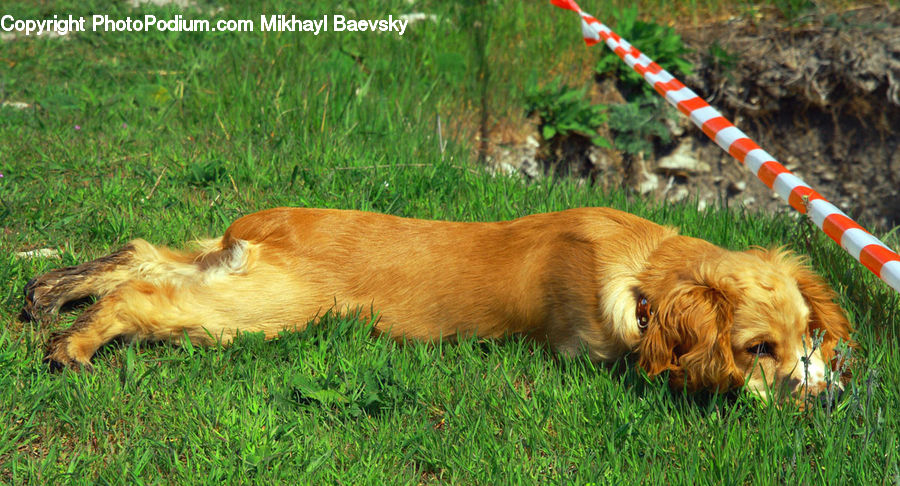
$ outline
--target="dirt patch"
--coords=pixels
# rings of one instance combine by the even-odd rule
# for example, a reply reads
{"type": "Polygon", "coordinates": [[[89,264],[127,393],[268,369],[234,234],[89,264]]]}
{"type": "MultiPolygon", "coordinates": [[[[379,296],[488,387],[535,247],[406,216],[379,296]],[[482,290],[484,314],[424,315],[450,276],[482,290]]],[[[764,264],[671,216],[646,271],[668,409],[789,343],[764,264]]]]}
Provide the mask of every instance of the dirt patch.
{"type": "MultiPolygon", "coordinates": [[[[693,52],[694,74],[682,80],[742,129],[785,166],[851,216],[874,228],[887,229],[900,224],[900,12],[888,6],[872,6],[807,18],[802,26],[786,26],[783,20],[730,19],[683,30],[679,33],[693,52]]],[[[576,137],[561,145],[543,141],[533,126],[526,129],[537,142],[534,163],[546,171],[563,171],[600,186],[617,186],[625,183],[636,191],[669,200],[679,200],[694,194],[701,205],[723,202],[771,211],[793,211],[749,172],[680,116],[669,123],[671,142],[654,141],[654,151],[645,157],[620,154],[592,147],[576,137]]],[[[607,103],[623,97],[614,79],[599,79],[592,97],[607,103]]],[[[519,168],[520,146],[500,143],[494,162],[519,168]]]]}
{"type": "Polygon", "coordinates": [[[861,8],[815,19],[814,25],[788,28],[744,21],[725,22],[681,33],[694,51],[694,63],[702,68],[685,81],[733,120],[792,171],[852,216],[883,227],[900,225],[900,134],[900,11],[881,6],[861,8]],[[725,51],[716,57],[709,48],[717,43],[725,51]]]}

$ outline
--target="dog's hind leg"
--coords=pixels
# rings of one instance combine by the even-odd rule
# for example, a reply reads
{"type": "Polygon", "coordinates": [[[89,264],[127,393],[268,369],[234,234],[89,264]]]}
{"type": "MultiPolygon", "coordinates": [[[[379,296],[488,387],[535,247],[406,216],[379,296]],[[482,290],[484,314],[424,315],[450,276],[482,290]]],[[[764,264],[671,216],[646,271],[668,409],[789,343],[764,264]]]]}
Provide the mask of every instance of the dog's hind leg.
{"type": "MultiPolygon", "coordinates": [[[[68,329],[52,334],[46,346],[44,361],[55,371],[66,367],[76,368],[80,365],[90,369],[90,358],[99,347],[117,337],[132,338],[154,338],[158,339],[175,338],[189,327],[199,328],[205,316],[197,315],[195,307],[187,304],[182,297],[183,288],[170,282],[155,284],[138,280],[133,280],[122,284],[108,295],[103,297],[84,311],[68,329]]],[[[190,338],[203,340],[206,336],[194,331],[190,338]]]]}
{"type": "Polygon", "coordinates": [[[253,246],[242,240],[232,240],[227,243],[217,243],[218,250],[201,253],[190,263],[155,262],[156,267],[138,266],[138,274],[143,277],[125,281],[84,311],[69,328],[52,335],[47,344],[44,360],[52,369],[90,367],[90,358],[99,347],[115,338],[180,342],[185,337],[196,343],[229,342],[237,332],[264,332],[268,338],[287,328],[301,329],[317,310],[312,304],[306,303],[287,287],[278,285],[289,277],[279,267],[261,263],[253,246]]]}
{"type": "Polygon", "coordinates": [[[45,321],[57,314],[61,307],[66,303],[92,296],[101,297],[108,294],[129,280],[168,270],[168,265],[189,263],[198,256],[198,252],[184,253],[156,247],[138,238],[114,253],[80,265],[54,270],[32,279],[24,286],[25,302],[23,312],[26,318],[33,321],[45,321]]]}

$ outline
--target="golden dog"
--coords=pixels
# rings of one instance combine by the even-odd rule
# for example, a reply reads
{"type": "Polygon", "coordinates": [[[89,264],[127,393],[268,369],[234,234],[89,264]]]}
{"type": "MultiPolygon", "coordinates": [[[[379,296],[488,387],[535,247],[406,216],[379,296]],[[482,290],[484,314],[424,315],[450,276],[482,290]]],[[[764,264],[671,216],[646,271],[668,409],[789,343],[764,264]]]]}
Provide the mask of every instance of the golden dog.
{"type": "Polygon", "coordinates": [[[585,208],[528,216],[507,222],[467,223],[420,220],[357,211],[279,208],[244,216],[233,223],[221,239],[202,241],[196,251],[180,252],[154,246],[139,239],[110,255],[78,266],[54,270],[27,283],[25,313],[39,319],[55,314],[65,302],[93,295],[100,297],[71,327],[50,337],[45,358],[53,368],[89,366],[94,351],[115,337],[176,341],[187,335],[193,342],[228,341],[238,332],[261,332],[272,338],[284,329],[301,329],[328,310],[362,309],[364,317],[374,318],[376,331],[398,338],[433,340],[471,335],[487,338],[523,333],[569,355],[586,351],[593,361],[611,361],[636,351],[639,364],[652,376],[667,371],[672,387],[723,391],[744,385],[763,396],[773,388],[804,396],[820,394],[831,381],[836,343],[850,340],[850,326],[831,289],[796,256],[778,250],[729,251],[624,212],[605,208],[585,208]]]}

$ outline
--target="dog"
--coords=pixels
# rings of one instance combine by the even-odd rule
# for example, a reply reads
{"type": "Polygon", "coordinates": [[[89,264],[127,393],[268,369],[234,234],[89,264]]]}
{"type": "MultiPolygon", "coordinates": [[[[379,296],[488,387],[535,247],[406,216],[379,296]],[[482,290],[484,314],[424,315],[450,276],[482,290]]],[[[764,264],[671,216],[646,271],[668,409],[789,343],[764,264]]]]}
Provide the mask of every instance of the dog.
{"type": "Polygon", "coordinates": [[[90,359],[98,348],[114,338],[201,342],[230,341],[237,332],[263,332],[268,339],[285,330],[300,330],[329,310],[357,310],[378,332],[395,338],[428,341],[471,336],[490,339],[520,333],[571,356],[585,351],[594,362],[611,362],[631,353],[650,377],[666,373],[673,389],[726,391],[744,386],[762,397],[781,391],[796,397],[814,397],[825,391],[836,375],[836,347],[841,340],[852,346],[850,325],[831,288],[797,256],[781,249],[730,251],[625,212],[607,208],[583,208],[527,216],[510,221],[479,223],[433,221],[348,210],[278,207],[238,218],[219,239],[200,241],[193,251],[175,251],[135,239],[115,253],[78,266],[51,271],[25,284],[25,314],[36,320],[47,321],[67,302],[92,296],[100,297],[69,328],[50,336],[44,360],[53,368],[91,368],[90,359]]]}

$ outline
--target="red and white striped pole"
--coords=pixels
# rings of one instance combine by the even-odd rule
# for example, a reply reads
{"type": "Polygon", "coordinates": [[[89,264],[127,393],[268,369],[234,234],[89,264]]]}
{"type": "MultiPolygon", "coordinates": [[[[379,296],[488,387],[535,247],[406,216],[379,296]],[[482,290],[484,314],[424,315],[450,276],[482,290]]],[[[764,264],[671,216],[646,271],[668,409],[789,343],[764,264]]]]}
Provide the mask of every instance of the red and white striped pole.
{"type": "Polygon", "coordinates": [[[900,256],[788,170],[699,96],[650,59],[595,18],[581,10],[574,0],[551,0],[552,5],[577,12],[581,16],[583,40],[590,46],[602,41],[671,104],[685,115],[719,146],[743,164],[771,189],[798,211],[809,216],[826,234],[866,267],[896,291],[900,293],[900,256]]]}

